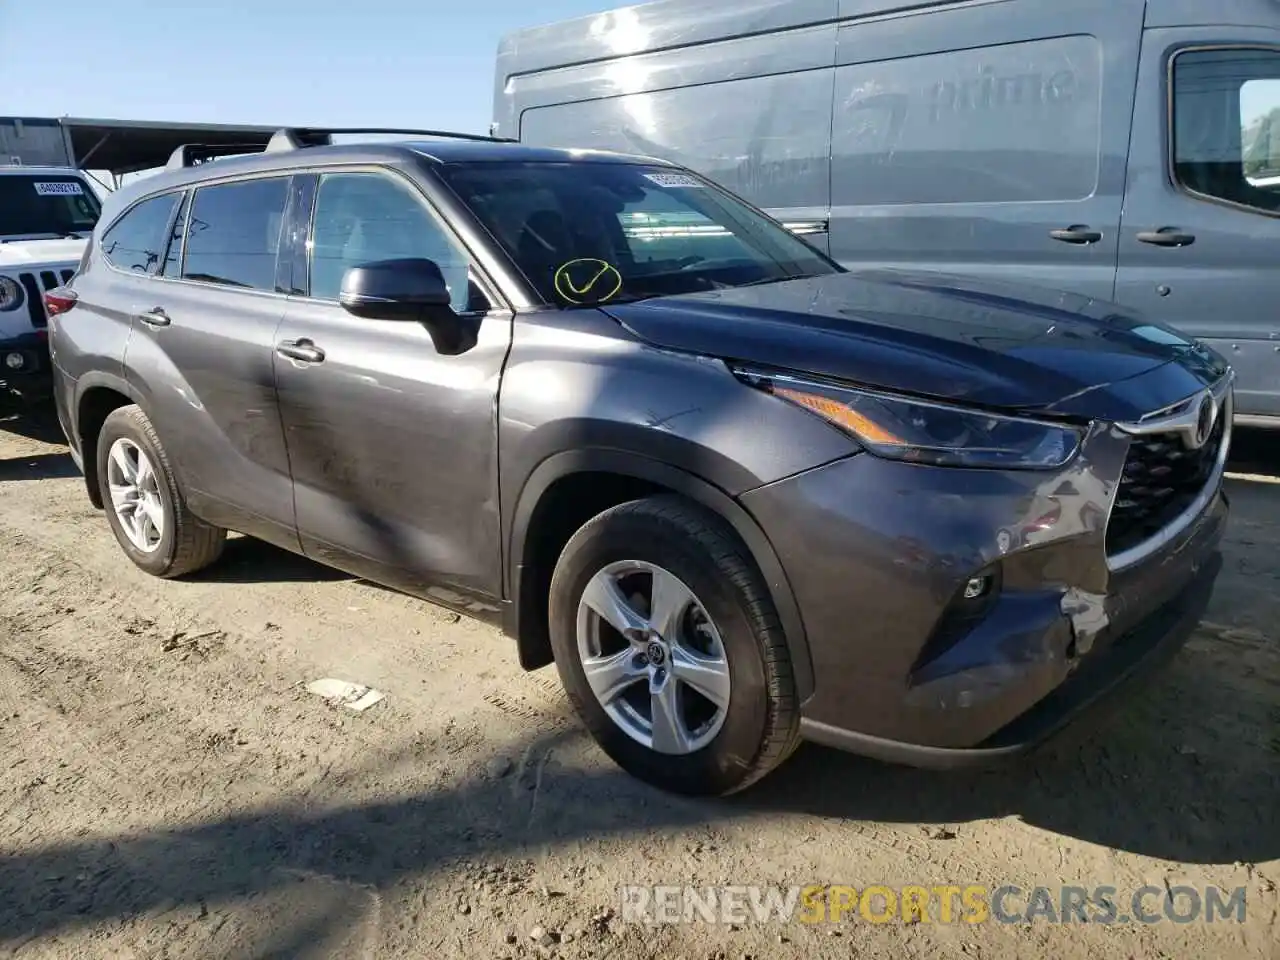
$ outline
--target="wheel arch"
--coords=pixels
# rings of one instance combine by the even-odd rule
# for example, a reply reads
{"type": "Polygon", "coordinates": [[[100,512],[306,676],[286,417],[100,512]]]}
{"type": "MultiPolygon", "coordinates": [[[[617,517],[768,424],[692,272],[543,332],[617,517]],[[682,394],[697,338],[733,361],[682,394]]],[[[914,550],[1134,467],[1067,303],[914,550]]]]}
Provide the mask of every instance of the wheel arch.
{"type": "MultiPolygon", "coordinates": [[[[647,494],[669,492],[689,498],[724,519],[739,537],[764,580],[783,627],[801,703],[812,694],[814,686],[812,664],[800,609],[781,563],[767,536],[748,511],[721,488],[686,470],[642,455],[614,449],[586,448],[557,453],[543,460],[530,474],[521,489],[513,514],[507,544],[507,597],[504,630],[516,640],[521,664],[528,671],[552,663],[546,600],[550,574],[567,539],[580,524],[567,532],[555,521],[553,505],[559,502],[557,491],[576,494],[582,489],[596,489],[603,509],[647,494]]],[[[581,501],[576,501],[578,515],[584,512],[581,501]]],[[[601,511],[589,504],[592,516],[601,511]]]]}
{"type": "Polygon", "coordinates": [[[136,389],[123,378],[96,371],[84,376],[77,382],[74,411],[74,430],[88,496],[92,504],[100,510],[104,506],[97,477],[97,440],[105,420],[115,409],[132,404],[141,404],[141,398],[136,389]]]}

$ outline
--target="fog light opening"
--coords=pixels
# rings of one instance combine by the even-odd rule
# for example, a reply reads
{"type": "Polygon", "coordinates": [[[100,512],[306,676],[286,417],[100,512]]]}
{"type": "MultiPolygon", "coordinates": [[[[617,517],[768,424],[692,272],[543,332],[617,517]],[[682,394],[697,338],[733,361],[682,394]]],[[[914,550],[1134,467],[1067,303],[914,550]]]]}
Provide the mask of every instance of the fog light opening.
{"type": "Polygon", "coordinates": [[[4,363],[7,368],[11,370],[19,370],[23,368],[26,362],[24,356],[20,353],[12,352],[5,355],[4,363]]]}
{"type": "Polygon", "coordinates": [[[992,578],[988,575],[984,575],[969,579],[964,587],[963,594],[964,599],[969,600],[981,598],[989,592],[992,578]]]}

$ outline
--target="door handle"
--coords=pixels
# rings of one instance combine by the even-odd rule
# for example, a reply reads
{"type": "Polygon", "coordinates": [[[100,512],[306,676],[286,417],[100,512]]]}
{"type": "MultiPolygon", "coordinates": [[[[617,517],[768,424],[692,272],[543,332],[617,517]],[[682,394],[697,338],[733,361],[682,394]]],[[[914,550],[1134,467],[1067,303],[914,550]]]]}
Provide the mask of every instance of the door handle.
{"type": "Polygon", "coordinates": [[[1103,234],[1084,225],[1073,225],[1067,228],[1050,230],[1050,235],[1052,239],[1076,245],[1086,245],[1098,242],[1103,238],[1103,234]]]}
{"type": "Polygon", "coordinates": [[[143,312],[137,315],[138,320],[150,326],[157,327],[167,326],[171,323],[171,319],[161,307],[155,307],[150,310],[143,312]]]}
{"type": "Polygon", "coordinates": [[[305,339],[297,340],[283,340],[277,344],[276,351],[280,355],[290,359],[308,363],[321,363],[325,358],[325,352],[309,340],[305,339]]]}
{"type": "Polygon", "coordinates": [[[1192,244],[1195,240],[1195,235],[1182,232],[1173,227],[1164,227],[1154,231],[1138,232],[1137,239],[1141,242],[1158,246],[1175,247],[1182,247],[1192,244]]]}

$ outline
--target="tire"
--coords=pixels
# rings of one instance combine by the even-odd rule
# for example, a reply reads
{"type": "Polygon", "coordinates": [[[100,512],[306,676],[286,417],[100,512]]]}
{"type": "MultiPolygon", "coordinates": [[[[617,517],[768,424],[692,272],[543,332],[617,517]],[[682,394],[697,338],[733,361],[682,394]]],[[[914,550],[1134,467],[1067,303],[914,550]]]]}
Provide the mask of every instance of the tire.
{"type": "Polygon", "coordinates": [[[226,531],[203,522],[190,513],[176,480],[172,467],[150,420],[137,405],[128,405],[112,411],[106,419],[100,432],[95,453],[99,487],[110,527],[122,549],[139,568],[157,577],[172,578],[191,573],[209,565],[220,557],[225,543],[226,531]],[[151,549],[143,549],[131,538],[116,508],[112,492],[110,460],[118,442],[127,455],[135,450],[145,457],[155,476],[153,504],[158,500],[159,511],[163,518],[159,536],[151,549]]]}
{"type": "MultiPolygon", "coordinates": [[[[621,504],[594,517],[571,537],[560,557],[552,578],[549,602],[550,635],[558,673],[577,714],[605,753],[632,776],[667,791],[696,796],[720,796],[743,790],[789,758],[799,743],[799,707],[792,668],[780,621],[765,584],[747,550],[726,522],[712,512],[679,497],[663,495],[621,504]],[[660,661],[633,653],[639,646],[611,628],[599,627],[602,617],[582,609],[584,593],[615,570],[623,569],[620,585],[643,582],[643,571],[629,581],[632,561],[654,566],[692,592],[699,629],[707,629],[696,608],[704,610],[719,641],[709,641],[731,682],[718,729],[712,721],[702,726],[704,742],[693,735],[678,742],[677,751],[655,749],[657,726],[647,744],[624,727],[644,727],[631,718],[631,710],[641,714],[653,688],[640,682],[637,707],[621,704],[622,722],[609,712],[587,678],[583,649],[601,660],[606,634],[623,658],[629,652],[650,671],[660,661]],[[585,623],[586,641],[579,636],[585,623]]],[[[677,703],[715,709],[713,702],[683,691],[677,703]]],[[[673,640],[666,654],[669,663],[678,651],[673,640]]],[[[673,636],[693,636],[683,626],[673,636]]]]}

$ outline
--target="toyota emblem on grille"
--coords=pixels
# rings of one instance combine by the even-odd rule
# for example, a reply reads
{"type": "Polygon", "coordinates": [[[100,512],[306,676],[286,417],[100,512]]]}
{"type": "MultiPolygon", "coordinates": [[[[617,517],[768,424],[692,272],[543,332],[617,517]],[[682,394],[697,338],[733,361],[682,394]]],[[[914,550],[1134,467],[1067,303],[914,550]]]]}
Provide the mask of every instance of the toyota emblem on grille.
{"type": "Polygon", "coordinates": [[[1204,446],[1208,439],[1214,427],[1217,415],[1217,408],[1212,395],[1206,392],[1200,400],[1194,426],[1184,434],[1187,447],[1194,450],[1204,446]]]}

